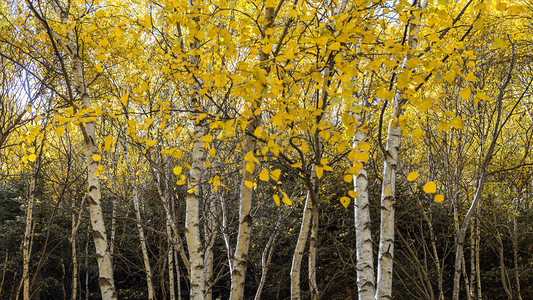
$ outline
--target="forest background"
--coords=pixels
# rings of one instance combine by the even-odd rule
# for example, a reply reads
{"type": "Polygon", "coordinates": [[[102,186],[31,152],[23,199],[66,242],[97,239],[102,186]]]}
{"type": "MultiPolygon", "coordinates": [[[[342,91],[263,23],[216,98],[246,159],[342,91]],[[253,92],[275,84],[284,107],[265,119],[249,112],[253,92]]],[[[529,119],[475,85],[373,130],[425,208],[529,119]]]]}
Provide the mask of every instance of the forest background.
{"type": "Polygon", "coordinates": [[[429,1],[195,0],[13,0],[0,2],[0,299],[295,299],[531,299],[533,295],[533,184],[530,149],[533,132],[531,89],[533,71],[531,67],[533,3],[529,1],[434,0],[429,1]]]}

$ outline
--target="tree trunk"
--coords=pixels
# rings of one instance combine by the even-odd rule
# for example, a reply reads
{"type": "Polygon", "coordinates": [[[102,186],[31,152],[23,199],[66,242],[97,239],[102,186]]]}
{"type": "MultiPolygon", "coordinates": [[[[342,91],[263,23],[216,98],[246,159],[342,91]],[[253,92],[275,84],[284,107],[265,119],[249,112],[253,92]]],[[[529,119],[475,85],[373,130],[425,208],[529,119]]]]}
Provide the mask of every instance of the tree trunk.
{"type": "Polygon", "coordinates": [[[317,244],[319,221],[318,204],[316,200],[311,211],[311,229],[309,247],[308,272],[309,286],[312,300],[319,300],[319,293],[316,278],[316,260],[317,244]]]}
{"type": "Polygon", "coordinates": [[[274,234],[271,235],[263,251],[261,259],[261,277],[257,291],[254,300],[261,300],[261,295],[265,282],[272,256],[275,246],[275,242],[277,238],[281,224],[282,219],[280,217],[276,223],[274,230],[274,234]]]}
{"type": "MultiPolygon", "coordinates": [[[[113,266],[108,242],[101,201],[101,190],[99,177],[94,175],[98,172],[100,157],[96,143],[96,129],[94,121],[87,121],[80,124],[80,128],[83,134],[83,144],[85,152],[88,180],[88,192],[87,201],[89,205],[90,221],[93,232],[93,239],[95,244],[96,256],[99,272],[99,278],[98,282],[103,300],[117,299],[113,276],[113,266]]],[[[73,86],[77,94],[81,99],[83,109],[88,109],[92,107],[91,100],[84,76],[83,65],[79,52],[78,41],[77,36],[73,29],[68,31],[64,42],[56,35],[57,40],[62,44],[66,53],[70,57],[71,73],[73,86]]],[[[70,11],[66,8],[61,8],[57,2],[51,1],[51,3],[57,16],[63,25],[67,27],[70,11]]],[[[49,26],[45,19],[40,16],[30,2],[27,2],[31,10],[41,21],[45,27],[49,30],[49,26]]],[[[69,77],[65,73],[67,83],[71,83],[69,77]]],[[[49,39],[54,39],[51,35],[49,39]]]]}
{"type": "MultiPolygon", "coordinates": [[[[201,120],[199,117],[202,111],[202,107],[200,103],[200,84],[195,81],[188,86],[191,92],[190,109],[194,112],[192,115],[195,122],[193,136],[192,162],[189,177],[188,193],[186,199],[186,210],[185,231],[190,263],[190,299],[195,300],[204,299],[206,294],[206,288],[205,283],[206,279],[204,259],[205,259],[205,248],[202,242],[200,227],[200,211],[202,175],[206,158],[206,149],[204,146],[204,142],[201,138],[208,133],[208,127],[207,120],[201,120]]],[[[200,58],[199,55],[189,55],[189,62],[195,70],[199,67],[200,58]]],[[[200,46],[200,41],[195,37],[190,47],[197,50],[200,46]]],[[[191,20],[199,27],[199,19],[195,17],[191,20]]],[[[195,5],[190,0],[190,2],[191,7],[195,5]]]]}
{"type": "MultiPolygon", "coordinates": [[[[252,204],[253,190],[253,173],[247,169],[247,164],[254,164],[254,162],[248,162],[243,158],[242,173],[242,180],[240,186],[239,223],[239,228],[233,262],[233,270],[231,274],[231,287],[230,300],[240,300],[244,298],[244,288],[249,249],[252,220],[250,213],[252,204]]],[[[256,150],[256,145],[257,141],[253,135],[254,130],[260,125],[260,114],[256,115],[255,111],[260,109],[261,105],[261,99],[252,102],[250,109],[252,113],[244,133],[243,154],[252,153],[256,150]]],[[[262,32],[264,32],[273,25],[274,19],[274,7],[265,7],[265,12],[263,17],[266,21],[266,24],[262,26],[262,32]]],[[[259,57],[260,67],[264,70],[268,70],[267,62],[270,54],[264,53],[261,49],[259,57]]],[[[262,36],[263,39],[268,36],[262,36]]]]}
{"type": "MultiPolygon", "coordinates": [[[[357,196],[354,200],[354,212],[356,239],[356,250],[357,260],[356,264],[357,272],[357,283],[359,300],[373,299],[375,292],[375,283],[374,262],[372,244],[370,210],[368,191],[368,180],[366,170],[364,166],[358,171],[358,175],[353,175],[354,186],[357,196]]],[[[360,143],[365,141],[365,136],[364,132],[356,128],[353,141],[353,148],[356,148],[360,143]]],[[[362,117],[357,113],[354,117],[358,121],[359,127],[362,117]]]]}
{"type": "MultiPolygon", "coordinates": [[[[380,237],[378,259],[377,281],[375,299],[392,299],[392,293],[393,263],[394,255],[394,230],[395,219],[394,215],[395,211],[395,181],[401,135],[401,131],[399,118],[402,114],[402,107],[405,103],[406,99],[404,99],[403,90],[398,90],[394,98],[394,112],[388,128],[387,143],[384,155],[384,163],[382,184],[381,201],[380,237]]],[[[409,26],[409,34],[408,41],[410,49],[416,49],[418,41],[419,24],[415,24],[413,14],[409,26]]],[[[417,10],[423,10],[427,5],[427,1],[416,1],[415,5],[417,10]]],[[[408,54],[401,65],[405,68],[409,56],[408,54]]]]}
{"type": "Polygon", "coordinates": [[[192,167],[190,171],[190,187],[186,199],[186,214],[185,229],[190,265],[190,296],[192,300],[199,299],[204,299],[206,290],[205,287],[205,270],[204,263],[205,249],[201,240],[200,225],[200,213],[201,185],[203,169],[206,156],[206,150],[201,137],[208,133],[204,121],[199,121],[202,123],[196,123],[194,127],[194,137],[193,148],[192,167]]]}
{"type": "Polygon", "coordinates": [[[87,231],[85,249],[85,268],[86,272],[85,273],[85,299],[88,300],[89,300],[89,261],[88,263],[89,257],[88,253],[89,245],[89,231],[87,231]]]}
{"type": "Polygon", "coordinates": [[[501,282],[508,299],[512,299],[512,294],[510,288],[509,279],[507,274],[507,270],[505,265],[504,256],[505,256],[503,242],[501,238],[500,233],[498,229],[496,229],[496,238],[498,246],[499,265],[501,282]]]}
{"type": "Polygon", "coordinates": [[[215,197],[211,197],[210,201],[206,204],[207,208],[207,212],[204,233],[205,231],[206,238],[205,263],[204,261],[205,269],[206,289],[206,293],[205,300],[212,300],[212,287],[214,283],[213,280],[214,258],[213,248],[216,240],[217,234],[217,226],[215,218],[218,214],[216,210],[216,203],[215,197]]]}
{"type": "Polygon", "coordinates": [[[313,198],[311,189],[314,187],[316,174],[314,164],[311,170],[311,187],[308,186],[308,190],[304,207],[299,235],[295,248],[292,261],[290,274],[291,288],[291,299],[295,300],[299,300],[301,297],[300,278],[302,258],[309,234],[313,216],[313,208],[315,205],[313,198]]]}
{"type": "MultiPolygon", "coordinates": [[[[173,260],[174,256],[173,244],[169,241],[168,245],[167,258],[167,262],[169,278],[169,290],[170,300],[174,300],[176,299],[175,290],[175,285],[174,268],[174,264],[173,260]]],[[[166,229],[169,236],[171,236],[172,232],[170,226],[169,221],[167,221],[166,229]]]]}

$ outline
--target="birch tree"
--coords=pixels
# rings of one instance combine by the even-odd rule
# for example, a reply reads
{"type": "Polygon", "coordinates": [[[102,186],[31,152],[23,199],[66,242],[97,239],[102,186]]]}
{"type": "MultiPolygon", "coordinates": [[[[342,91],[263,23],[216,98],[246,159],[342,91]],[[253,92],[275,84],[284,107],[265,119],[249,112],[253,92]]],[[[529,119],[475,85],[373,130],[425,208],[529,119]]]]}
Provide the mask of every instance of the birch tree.
{"type": "MultiPolygon", "coordinates": [[[[88,178],[88,200],[91,223],[93,231],[93,238],[96,248],[99,271],[99,285],[103,299],[117,299],[113,276],[113,267],[108,242],[101,201],[101,191],[98,166],[101,159],[96,142],[96,129],[95,122],[89,120],[79,126],[83,136],[88,178]]],[[[87,110],[92,109],[92,101],[85,80],[81,51],[73,28],[68,30],[64,39],[54,32],[45,16],[41,15],[30,0],[27,0],[27,5],[33,14],[40,22],[45,32],[48,36],[54,52],[60,63],[62,75],[68,88],[70,105],[75,108],[74,100],[78,97],[81,101],[82,107],[87,110]],[[60,50],[71,59],[71,67],[69,71],[60,50]]],[[[71,15],[70,6],[62,7],[56,2],[52,2],[53,9],[62,26],[69,25],[71,15]]]]}

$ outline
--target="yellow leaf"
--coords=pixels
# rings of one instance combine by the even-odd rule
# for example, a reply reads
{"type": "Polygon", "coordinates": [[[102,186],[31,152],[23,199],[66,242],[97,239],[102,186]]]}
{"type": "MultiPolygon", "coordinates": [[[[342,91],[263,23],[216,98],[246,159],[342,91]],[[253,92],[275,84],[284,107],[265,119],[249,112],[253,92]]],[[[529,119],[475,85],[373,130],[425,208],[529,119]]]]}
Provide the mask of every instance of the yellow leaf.
{"type": "Polygon", "coordinates": [[[418,66],[419,62],[419,58],[416,56],[409,58],[406,63],[406,68],[414,68],[418,66]]]}
{"type": "Polygon", "coordinates": [[[365,142],[362,142],[358,144],[357,148],[363,150],[368,151],[370,150],[370,146],[369,143],[365,142]]]}
{"type": "Polygon", "coordinates": [[[148,147],[153,147],[157,142],[157,140],[148,140],[147,139],[146,144],[148,147]]]}
{"type": "Polygon", "coordinates": [[[442,203],[444,200],[444,196],[441,194],[437,194],[436,196],[435,194],[434,201],[438,203],[442,203]]]}
{"type": "Polygon", "coordinates": [[[98,154],[93,154],[92,157],[93,161],[97,162],[101,160],[101,156],[98,154]]]}
{"type": "Polygon", "coordinates": [[[468,100],[470,98],[471,92],[470,88],[468,87],[465,88],[459,92],[460,97],[465,100],[468,100]]]}
{"type": "Polygon", "coordinates": [[[385,194],[388,198],[389,197],[391,193],[390,194],[390,189],[386,188],[385,189],[385,194]]]}
{"type": "Polygon", "coordinates": [[[335,51],[339,50],[341,45],[340,46],[340,42],[334,42],[334,43],[330,45],[330,49],[335,51]]]}
{"type": "Polygon", "coordinates": [[[249,181],[244,181],[244,185],[249,188],[252,188],[253,186],[253,182],[249,181]]]}
{"type": "Polygon", "coordinates": [[[500,38],[496,38],[495,40],[494,38],[493,44],[493,48],[504,48],[506,47],[506,43],[505,40],[504,40],[500,38]]]}
{"type": "Polygon", "coordinates": [[[463,125],[462,121],[460,117],[456,117],[450,121],[450,125],[455,128],[458,129],[463,129],[463,125]]]}
{"type": "Polygon", "coordinates": [[[424,136],[424,131],[422,129],[418,128],[417,128],[412,131],[412,135],[416,138],[420,138],[424,136]]]}
{"type": "Polygon", "coordinates": [[[268,43],[269,44],[266,44],[261,47],[261,51],[266,54],[270,54],[270,53],[272,50],[272,44],[268,43]]]}
{"type": "Polygon", "coordinates": [[[261,126],[257,127],[254,131],[254,136],[260,138],[262,137],[262,127],[261,126]]]}
{"type": "Polygon", "coordinates": [[[276,205],[279,206],[280,206],[280,199],[278,195],[276,194],[274,194],[273,198],[276,205]]]}
{"type": "Polygon", "coordinates": [[[475,76],[473,72],[469,72],[466,77],[465,79],[472,82],[478,81],[477,77],[475,76]]]}
{"type": "Polygon", "coordinates": [[[316,172],[317,178],[320,179],[323,175],[323,168],[318,166],[317,166],[315,170],[316,172]]]}
{"type": "Polygon", "coordinates": [[[343,196],[343,197],[340,198],[340,201],[342,205],[346,208],[347,208],[351,201],[352,200],[348,197],[343,196]]]}
{"type": "Polygon", "coordinates": [[[145,124],[149,126],[153,123],[154,119],[152,118],[146,118],[144,121],[145,124]]]}
{"type": "Polygon", "coordinates": [[[357,198],[357,193],[355,191],[351,190],[349,191],[348,192],[349,196],[353,198],[357,198]]]}
{"type": "Polygon", "coordinates": [[[298,168],[302,166],[302,163],[300,162],[299,162],[292,164],[291,167],[296,168],[298,168]]]}
{"type": "Polygon", "coordinates": [[[447,82],[451,84],[454,80],[456,76],[456,73],[452,71],[448,73],[443,77],[447,82]]]}
{"type": "Polygon", "coordinates": [[[129,95],[129,93],[125,93],[127,94],[122,95],[120,99],[120,102],[125,106],[127,106],[129,95]]]}
{"type": "Polygon", "coordinates": [[[255,168],[255,163],[253,162],[247,162],[245,166],[245,170],[250,173],[254,173],[253,172],[255,168]]]}
{"type": "Polygon", "coordinates": [[[180,175],[182,171],[182,167],[180,166],[175,167],[173,168],[173,172],[176,176],[180,175]]]}
{"type": "Polygon", "coordinates": [[[178,185],[184,185],[186,182],[186,177],[182,174],[181,176],[180,174],[180,179],[175,183],[178,185]]]}
{"type": "Polygon", "coordinates": [[[112,136],[108,136],[104,138],[105,145],[104,147],[104,151],[109,151],[114,139],[112,136]]]}
{"type": "Polygon", "coordinates": [[[423,187],[424,192],[429,193],[436,193],[436,185],[434,181],[429,181],[431,182],[427,182],[423,187]]]}
{"type": "Polygon", "coordinates": [[[349,174],[347,174],[343,177],[344,181],[348,182],[352,182],[353,180],[353,175],[349,174]]]}
{"type": "Polygon", "coordinates": [[[254,161],[255,157],[254,156],[253,151],[249,151],[245,156],[244,159],[245,161],[250,162],[254,161]]]}
{"type": "Polygon", "coordinates": [[[438,129],[446,132],[450,130],[450,124],[448,122],[442,121],[437,125],[437,127],[438,129]]]}
{"type": "Polygon", "coordinates": [[[31,154],[28,156],[28,160],[32,162],[34,162],[36,160],[37,156],[35,154],[31,154]]]}
{"type": "Polygon", "coordinates": [[[285,195],[282,199],[283,203],[284,203],[290,206],[292,205],[292,201],[286,196],[285,195]]]}
{"type": "Polygon", "coordinates": [[[202,136],[202,140],[205,142],[209,143],[213,140],[213,136],[212,136],[208,134],[209,135],[206,135],[202,136]]]}
{"type": "Polygon", "coordinates": [[[420,175],[416,172],[412,172],[407,175],[407,180],[410,182],[416,180],[419,176],[420,175]]]}
{"type": "Polygon", "coordinates": [[[55,131],[56,135],[59,137],[65,132],[65,128],[63,127],[57,127],[55,131]]]}
{"type": "Polygon", "coordinates": [[[281,170],[279,169],[275,169],[277,170],[273,170],[270,175],[273,180],[278,181],[280,174],[281,176],[281,170]]]}
{"type": "Polygon", "coordinates": [[[259,175],[259,179],[263,181],[269,181],[269,174],[267,169],[262,169],[262,170],[259,175]]]}
{"type": "Polygon", "coordinates": [[[216,150],[214,148],[210,148],[208,151],[208,154],[212,157],[214,158],[216,154],[216,150]]]}
{"type": "Polygon", "coordinates": [[[190,188],[188,191],[189,194],[192,194],[196,192],[196,188],[190,188]]]}
{"type": "Polygon", "coordinates": [[[359,153],[359,161],[367,163],[369,159],[369,153],[365,151],[363,151],[359,153]]]}

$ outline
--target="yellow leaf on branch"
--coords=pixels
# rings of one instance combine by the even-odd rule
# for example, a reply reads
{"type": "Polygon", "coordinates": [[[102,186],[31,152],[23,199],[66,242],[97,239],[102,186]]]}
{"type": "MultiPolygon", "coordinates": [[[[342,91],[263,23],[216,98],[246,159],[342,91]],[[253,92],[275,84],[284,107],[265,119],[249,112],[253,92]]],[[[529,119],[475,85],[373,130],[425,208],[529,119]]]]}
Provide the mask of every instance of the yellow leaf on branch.
{"type": "Polygon", "coordinates": [[[436,193],[436,183],[433,181],[429,181],[431,182],[427,182],[423,187],[424,192],[429,193],[436,193]]]}

